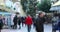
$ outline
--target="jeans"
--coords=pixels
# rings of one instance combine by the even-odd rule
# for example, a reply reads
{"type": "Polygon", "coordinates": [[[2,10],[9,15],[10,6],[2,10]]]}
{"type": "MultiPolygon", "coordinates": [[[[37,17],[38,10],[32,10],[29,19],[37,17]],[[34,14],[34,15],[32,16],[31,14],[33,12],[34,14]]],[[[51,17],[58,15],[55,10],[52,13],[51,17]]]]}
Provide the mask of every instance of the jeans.
{"type": "Polygon", "coordinates": [[[31,25],[27,25],[28,29],[28,32],[30,32],[31,28],[31,25]]]}

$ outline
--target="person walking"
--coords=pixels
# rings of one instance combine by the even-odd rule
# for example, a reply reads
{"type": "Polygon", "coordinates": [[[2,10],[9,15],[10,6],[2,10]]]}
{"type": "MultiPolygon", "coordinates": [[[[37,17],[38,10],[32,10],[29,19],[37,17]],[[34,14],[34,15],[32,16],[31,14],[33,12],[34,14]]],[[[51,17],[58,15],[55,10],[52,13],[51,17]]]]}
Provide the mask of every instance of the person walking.
{"type": "Polygon", "coordinates": [[[18,19],[17,22],[18,20],[19,29],[21,29],[21,25],[20,27],[22,21],[20,15],[18,15],[18,19]]]}
{"type": "Polygon", "coordinates": [[[23,17],[21,17],[22,24],[22,28],[25,22],[24,20],[26,19],[23,17]]]}
{"type": "Polygon", "coordinates": [[[33,16],[32,18],[33,22],[33,28],[35,28],[35,23],[36,23],[35,19],[37,19],[33,16]]]}
{"type": "Polygon", "coordinates": [[[18,17],[19,13],[17,11],[16,14],[14,18],[13,19],[13,24],[14,22],[13,29],[17,29],[18,17]]]}
{"type": "Polygon", "coordinates": [[[0,18],[0,32],[1,32],[1,31],[3,25],[3,21],[1,15],[0,18]]]}
{"type": "Polygon", "coordinates": [[[32,19],[30,15],[28,15],[25,20],[25,22],[28,28],[28,32],[30,32],[32,23],[32,19]]]}
{"type": "Polygon", "coordinates": [[[17,27],[17,16],[16,14],[13,20],[14,24],[13,29],[16,29],[17,27]]]}
{"type": "Polygon", "coordinates": [[[56,32],[57,29],[58,31],[58,27],[57,23],[59,19],[58,15],[59,14],[55,12],[53,15],[52,20],[52,32],[56,32]]]}
{"type": "Polygon", "coordinates": [[[36,27],[36,31],[39,32],[44,32],[44,26],[43,26],[45,21],[45,17],[44,19],[45,13],[41,12],[40,12],[37,19],[36,20],[36,25],[35,23],[36,27]]]}

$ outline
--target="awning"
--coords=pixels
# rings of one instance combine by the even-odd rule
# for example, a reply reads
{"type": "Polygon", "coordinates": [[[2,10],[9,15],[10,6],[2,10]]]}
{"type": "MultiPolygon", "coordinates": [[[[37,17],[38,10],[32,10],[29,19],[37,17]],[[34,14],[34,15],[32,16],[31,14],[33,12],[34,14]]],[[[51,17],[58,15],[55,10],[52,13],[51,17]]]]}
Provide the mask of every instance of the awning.
{"type": "Polygon", "coordinates": [[[60,6],[54,6],[50,8],[50,11],[60,11],[60,6]]]}
{"type": "Polygon", "coordinates": [[[60,11],[60,1],[57,2],[51,6],[50,11],[60,11]]]}
{"type": "Polygon", "coordinates": [[[4,15],[11,15],[11,13],[7,12],[0,12],[0,16],[1,14],[4,15]]]}
{"type": "Polygon", "coordinates": [[[51,6],[56,6],[60,5],[60,1],[57,2],[51,6]]]}

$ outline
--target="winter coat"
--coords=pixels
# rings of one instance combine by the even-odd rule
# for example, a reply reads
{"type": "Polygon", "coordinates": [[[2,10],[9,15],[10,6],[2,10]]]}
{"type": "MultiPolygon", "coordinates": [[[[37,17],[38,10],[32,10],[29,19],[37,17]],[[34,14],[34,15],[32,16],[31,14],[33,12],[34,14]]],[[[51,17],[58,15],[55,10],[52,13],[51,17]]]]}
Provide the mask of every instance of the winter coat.
{"type": "Polygon", "coordinates": [[[0,19],[0,29],[2,29],[3,23],[2,19],[0,19]]]}
{"type": "Polygon", "coordinates": [[[40,32],[44,30],[43,23],[44,25],[45,20],[44,16],[43,18],[38,17],[36,20],[36,30],[40,32]]]}
{"type": "Polygon", "coordinates": [[[18,25],[20,25],[22,21],[21,18],[22,17],[18,17],[17,19],[18,23],[18,25]]]}
{"type": "Polygon", "coordinates": [[[31,25],[32,23],[32,18],[29,16],[27,16],[25,20],[25,22],[27,25],[31,25]]]}
{"type": "Polygon", "coordinates": [[[17,19],[18,19],[16,15],[13,20],[15,26],[16,23],[17,25],[17,19]]]}
{"type": "Polygon", "coordinates": [[[23,17],[21,17],[21,20],[23,24],[25,21],[24,22],[25,18],[23,17]]]}

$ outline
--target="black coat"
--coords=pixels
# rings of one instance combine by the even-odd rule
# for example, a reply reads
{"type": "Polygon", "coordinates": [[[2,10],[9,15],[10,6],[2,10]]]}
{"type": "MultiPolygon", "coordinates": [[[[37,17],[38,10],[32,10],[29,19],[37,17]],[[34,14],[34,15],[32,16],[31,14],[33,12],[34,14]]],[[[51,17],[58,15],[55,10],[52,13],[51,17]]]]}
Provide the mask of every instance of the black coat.
{"type": "Polygon", "coordinates": [[[3,23],[2,19],[0,19],[0,29],[2,29],[3,23]]]}
{"type": "Polygon", "coordinates": [[[17,21],[18,17],[16,15],[13,20],[14,24],[17,24],[17,21]]]}
{"type": "Polygon", "coordinates": [[[43,18],[38,17],[36,20],[36,28],[37,32],[42,32],[44,29],[43,25],[45,21],[45,20],[44,16],[43,18]]]}
{"type": "Polygon", "coordinates": [[[13,20],[15,26],[16,24],[17,26],[17,22],[19,26],[21,22],[21,17],[19,17],[15,16],[13,20]]]}
{"type": "Polygon", "coordinates": [[[19,17],[17,18],[18,22],[18,25],[20,25],[22,21],[21,17],[19,17]]]}
{"type": "Polygon", "coordinates": [[[21,17],[21,22],[24,23],[25,21],[24,22],[25,18],[23,17],[21,17]]]}

